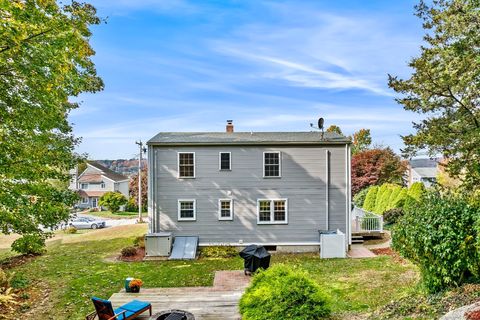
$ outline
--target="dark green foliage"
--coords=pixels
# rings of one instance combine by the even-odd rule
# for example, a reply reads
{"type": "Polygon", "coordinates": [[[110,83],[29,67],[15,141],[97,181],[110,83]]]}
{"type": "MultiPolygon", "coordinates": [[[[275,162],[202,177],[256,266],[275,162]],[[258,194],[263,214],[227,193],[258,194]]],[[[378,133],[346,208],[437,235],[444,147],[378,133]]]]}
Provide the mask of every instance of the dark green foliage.
{"type": "Polygon", "coordinates": [[[133,243],[135,247],[144,248],[145,248],[145,235],[141,235],[143,236],[139,236],[134,239],[133,243]]]}
{"type": "Polygon", "coordinates": [[[389,86],[402,96],[395,100],[407,110],[421,114],[422,121],[414,123],[415,133],[403,137],[406,147],[403,151],[408,156],[414,155],[417,150],[427,150],[431,154],[441,154],[449,160],[446,164],[447,173],[456,178],[461,178],[465,192],[472,191],[480,186],[480,133],[480,83],[479,79],[480,63],[478,45],[480,41],[480,13],[478,0],[437,0],[433,1],[421,1],[416,7],[416,14],[423,22],[425,43],[420,46],[420,54],[409,62],[412,72],[407,80],[389,75],[389,86]]]}
{"type": "Polygon", "coordinates": [[[377,186],[373,186],[369,188],[364,202],[363,208],[364,210],[372,212],[375,208],[376,201],[378,190],[379,192],[379,187],[377,186]]]}
{"type": "Polygon", "coordinates": [[[23,254],[30,254],[37,255],[42,254],[45,250],[45,236],[35,233],[33,234],[26,234],[12,243],[12,249],[17,252],[23,254]]]}
{"type": "Polygon", "coordinates": [[[353,198],[354,205],[357,207],[362,208],[364,204],[367,194],[370,188],[367,187],[358,192],[353,198]]]}
{"type": "Polygon", "coordinates": [[[225,258],[234,257],[238,255],[238,251],[235,247],[229,246],[210,246],[206,247],[202,247],[200,253],[202,258],[225,258]]]}
{"type": "Polygon", "coordinates": [[[29,279],[23,274],[22,273],[18,273],[13,275],[10,281],[10,286],[15,289],[23,289],[28,287],[30,283],[29,279]]]}
{"type": "Polygon", "coordinates": [[[135,256],[137,252],[137,248],[133,247],[126,247],[121,250],[121,256],[124,257],[128,257],[135,256]]]}
{"type": "Polygon", "coordinates": [[[431,292],[442,290],[450,286],[457,286],[467,281],[473,277],[478,277],[480,269],[480,258],[477,246],[478,238],[478,232],[475,225],[480,215],[480,209],[469,205],[465,199],[448,194],[442,195],[433,192],[429,192],[414,206],[409,207],[402,219],[398,221],[392,232],[393,246],[402,256],[411,260],[420,267],[422,281],[426,289],[431,292]]]}
{"type": "Polygon", "coordinates": [[[251,284],[245,292],[240,301],[240,311],[244,320],[269,320],[273,319],[280,320],[301,319],[306,320],[327,318],[330,314],[329,299],[318,284],[309,278],[305,272],[280,264],[263,271],[258,272],[254,277],[251,284]]]}
{"type": "Polygon", "coordinates": [[[107,192],[99,198],[99,205],[105,207],[106,207],[113,213],[118,212],[120,208],[120,206],[127,204],[127,200],[125,196],[119,192],[107,192]]]}
{"type": "Polygon", "coordinates": [[[384,212],[383,215],[384,222],[388,224],[393,224],[397,222],[404,214],[404,212],[402,208],[393,208],[384,212]]]}

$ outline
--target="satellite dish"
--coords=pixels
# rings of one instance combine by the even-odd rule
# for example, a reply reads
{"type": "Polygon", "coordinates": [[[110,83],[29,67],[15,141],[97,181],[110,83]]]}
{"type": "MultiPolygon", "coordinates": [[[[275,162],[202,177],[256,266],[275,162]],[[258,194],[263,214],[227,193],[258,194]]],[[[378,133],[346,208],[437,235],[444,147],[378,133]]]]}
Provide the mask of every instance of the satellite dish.
{"type": "Polygon", "coordinates": [[[318,124],[318,128],[322,130],[323,132],[324,124],[324,119],[322,116],[320,119],[319,117],[318,124]]]}

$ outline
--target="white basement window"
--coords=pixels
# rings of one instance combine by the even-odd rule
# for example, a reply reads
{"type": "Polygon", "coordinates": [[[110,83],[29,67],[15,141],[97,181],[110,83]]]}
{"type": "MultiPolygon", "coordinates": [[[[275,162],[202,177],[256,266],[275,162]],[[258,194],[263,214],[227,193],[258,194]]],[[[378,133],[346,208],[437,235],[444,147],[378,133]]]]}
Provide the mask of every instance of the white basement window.
{"type": "Polygon", "coordinates": [[[227,171],[231,170],[231,152],[220,152],[219,155],[219,170],[223,171],[227,171]]]}
{"type": "Polygon", "coordinates": [[[195,153],[191,152],[179,152],[178,155],[178,177],[181,178],[195,178],[195,153]]]}
{"type": "Polygon", "coordinates": [[[233,220],[233,201],[230,199],[220,199],[219,202],[219,215],[218,219],[221,220],[233,220]]]}
{"type": "Polygon", "coordinates": [[[195,221],[196,219],[196,200],[194,199],[179,199],[178,202],[178,220],[181,221],[195,221]]]}
{"type": "Polygon", "coordinates": [[[263,158],[264,166],[263,175],[265,178],[276,177],[281,177],[281,153],[279,152],[264,152],[263,154],[263,158]]]}
{"type": "Polygon", "coordinates": [[[284,224],[288,223],[288,212],[287,199],[276,199],[272,200],[266,199],[258,199],[257,202],[257,224],[284,224]]]}

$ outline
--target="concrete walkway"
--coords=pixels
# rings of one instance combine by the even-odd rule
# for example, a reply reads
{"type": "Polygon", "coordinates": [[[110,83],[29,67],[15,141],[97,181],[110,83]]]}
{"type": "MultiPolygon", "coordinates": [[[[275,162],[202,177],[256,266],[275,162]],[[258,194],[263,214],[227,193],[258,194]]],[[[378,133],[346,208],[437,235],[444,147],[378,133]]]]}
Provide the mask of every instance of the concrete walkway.
{"type": "MultiPolygon", "coordinates": [[[[238,302],[245,289],[248,285],[251,278],[244,275],[244,271],[217,271],[215,275],[213,287],[154,288],[146,289],[142,288],[140,293],[126,293],[123,289],[121,292],[113,294],[110,298],[115,308],[134,299],[150,302],[152,304],[153,314],[164,310],[177,309],[188,311],[194,314],[196,320],[231,319],[241,319],[238,309],[238,302]]],[[[148,312],[137,319],[145,320],[149,317],[148,312]]]]}
{"type": "Polygon", "coordinates": [[[347,256],[351,258],[369,258],[376,257],[376,256],[373,252],[369,250],[364,246],[360,244],[354,245],[356,244],[352,245],[350,250],[348,251],[347,256]]]}

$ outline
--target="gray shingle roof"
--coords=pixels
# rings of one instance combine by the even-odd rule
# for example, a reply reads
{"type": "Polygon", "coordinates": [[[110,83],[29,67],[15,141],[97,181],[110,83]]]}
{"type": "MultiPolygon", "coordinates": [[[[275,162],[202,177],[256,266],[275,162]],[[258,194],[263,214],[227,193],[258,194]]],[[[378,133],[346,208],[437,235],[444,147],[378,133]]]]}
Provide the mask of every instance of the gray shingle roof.
{"type": "Polygon", "coordinates": [[[110,179],[114,181],[119,181],[128,180],[128,177],[127,177],[112,170],[102,165],[95,161],[88,161],[89,164],[98,169],[101,170],[103,175],[110,179]]]}
{"type": "Polygon", "coordinates": [[[229,144],[248,145],[271,144],[341,144],[350,143],[350,139],[338,134],[325,132],[322,141],[322,136],[320,132],[236,132],[232,133],[220,132],[160,132],[146,143],[149,145],[220,145],[229,144]]]}

